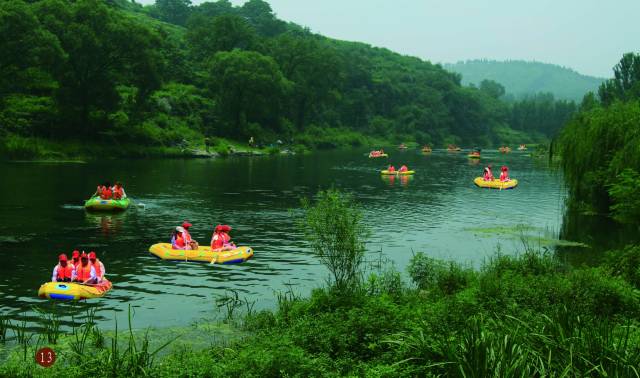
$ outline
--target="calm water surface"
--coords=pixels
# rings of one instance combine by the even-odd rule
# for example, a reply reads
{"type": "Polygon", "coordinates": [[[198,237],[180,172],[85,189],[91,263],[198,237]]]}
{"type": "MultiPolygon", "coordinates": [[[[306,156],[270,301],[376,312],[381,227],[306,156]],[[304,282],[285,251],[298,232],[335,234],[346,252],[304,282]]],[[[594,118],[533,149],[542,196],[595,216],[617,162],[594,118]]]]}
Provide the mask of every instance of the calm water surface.
{"type": "MultiPolygon", "coordinates": [[[[480,165],[468,160],[465,153],[434,152],[426,157],[414,151],[401,152],[393,151],[390,159],[368,159],[360,152],[330,152],[299,156],[283,156],[205,160],[154,160],[114,161],[80,164],[2,163],[4,196],[0,200],[0,255],[4,260],[0,268],[0,313],[36,319],[31,307],[51,305],[37,296],[38,285],[49,280],[59,252],[70,254],[73,249],[95,250],[104,263],[115,288],[103,299],[90,301],[97,308],[103,326],[112,328],[114,314],[124,323],[129,305],[134,309],[134,326],[170,326],[187,324],[212,314],[216,298],[230,289],[255,302],[257,308],[274,306],[274,292],[292,288],[301,295],[324,283],[326,273],[309,252],[296,227],[296,217],[301,197],[314,195],[318,189],[334,186],[350,191],[363,206],[373,234],[368,249],[372,259],[381,252],[403,272],[413,252],[422,251],[434,257],[450,259],[478,266],[500,246],[505,254],[521,250],[521,235],[512,230],[521,227],[529,236],[556,237],[561,227],[566,193],[560,172],[519,152],[505,155],[485,150],[480,165]],[[256,257],[245,264],[229,266],[161,261],[148,252],[148,246],[158,242],[167,242],[172,229],[185,219],[193,222],[192,235],[203,244],[208,244],[214,224],[225,223],[233,226],[232,236],[237,244],[253,246],[256,257]],[[128,194],[138,205],[119,215],[89,214],[81,206],[98,183],[106,179],[122,181],[128,194]],[[505,191],[478,189],[471,183],[488,161],[496,168],[505,163],[520,183],[517,189],[505,191]],[[417,171],[415,177],[407,179],[383,179],[378,172],[388,161],[397,165],[404,163],[417,171]]],[[[67,311],[82,311],[82,305],[67,306],[67,311]]]]}

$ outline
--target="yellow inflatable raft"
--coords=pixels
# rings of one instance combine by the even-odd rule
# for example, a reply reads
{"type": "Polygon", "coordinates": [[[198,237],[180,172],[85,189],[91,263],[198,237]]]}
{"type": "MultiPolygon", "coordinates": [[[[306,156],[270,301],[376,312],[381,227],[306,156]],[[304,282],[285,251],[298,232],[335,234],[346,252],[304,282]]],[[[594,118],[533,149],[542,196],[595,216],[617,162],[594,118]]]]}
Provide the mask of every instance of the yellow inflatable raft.
{"type": "Polygon", "coordinates": [[[112,283],[105,279],[102,283],[94,285],[90,285],[73,282],[48,282],[41,285],[38,292],[39,297],[57,300],[77,300],[103,297],[112,287],[112,283]]]}
{"type": "Polygon", "coordinates": [[[253,257],[254,253],[252,248],[248,247],[239,247],[233,250],[216,252],[211,250],[210,246],[201,246],[196,250],[177,250],[172,248],[170,243],[158,243],[153,245],[149,248],[149,252],[164,260],[205,262],[215,264],[235,264],[242,263],[253,257]]]}
{"type": "Polygon", "coordinates": [[[503,190],[515,188],[518,184],[518,180],[512,179],[506,182],[502,182],[498,179],[494,179],[493,181],[485,181],[482,177],[478,177],[474,179],[475,185],[479,187],[485,188],[498,189],[503,189],[503,190]]]}
{"type": "Polygon", "coordinates": [[[388,157],[388,154],[384,153],[385,154],[381,154],[375,155],[369,154],[369,158],[377,158],[388,157]]]}
{"type": "Polygon", "coordinates": [[[382,170],[381,173],[383,175],[412,175],[416,172],[414,170],[410,170],[402,172],[397,171],[391,172],[387,170],[382,170]]]}

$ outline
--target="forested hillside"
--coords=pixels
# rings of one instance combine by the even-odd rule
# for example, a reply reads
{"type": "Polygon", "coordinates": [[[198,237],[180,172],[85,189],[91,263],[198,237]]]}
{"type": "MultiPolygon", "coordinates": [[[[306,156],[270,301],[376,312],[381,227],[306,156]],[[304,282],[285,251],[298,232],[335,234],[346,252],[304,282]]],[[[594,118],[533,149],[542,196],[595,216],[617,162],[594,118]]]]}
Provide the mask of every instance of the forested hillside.
{"type": "Polygon", "coordinates": [[[503,85],[508,93],[518,98],[539,93],[551,93],[558,99],[572,100],[579,101],[588,91],[595,91],[604,79],[583,75],[568,68],[545,63],[515,60],[505,61],[481,60],[471,60],[444,65],[446,69],[462,75],[462,83],[466,85],[471,84],[477,85],[483,80],[493,80],[503,85]]]}
{"type": "Polygon", "coordinates": [[[505,89],[488,81],[477,88],[461,86],[461,75],[445,71],[441,66],[361,43],[332,40],[276,18],[267,2],[252,0],[237,8],[227,0],[193,6],[188,0],[161,0],[147,7],[121,0],[45,0],[30,2],[0,1],[0,114],[0,135],[7,151],[29,148],[32,139],[91,142],[96,144],[150,146],[202,145],[205,139],[227,138],[245,141],[251,136],[265,144],[281,139],[312,148],[327,148],[362,144],[370,140],[394,142],[411,140],[441,146],[447,143],[490,145],[541,140],[554,134],[568,114],[553,117],[552,126],[540,124],[539,102],[527,104],[529,110],[512,115],[512,106],[499,100],[505,89]]]}

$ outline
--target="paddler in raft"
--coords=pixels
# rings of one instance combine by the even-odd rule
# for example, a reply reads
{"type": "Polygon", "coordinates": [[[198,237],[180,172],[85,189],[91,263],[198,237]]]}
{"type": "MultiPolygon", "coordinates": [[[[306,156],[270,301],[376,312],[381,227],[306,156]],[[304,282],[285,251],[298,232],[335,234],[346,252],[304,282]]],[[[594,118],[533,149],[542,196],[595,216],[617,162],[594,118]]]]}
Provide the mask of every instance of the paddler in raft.
{"type": "Polygon", "coordinates": [[[406,165],[402,165],[399,170],[398,172],[403,173],[403,172],[407,172],[408,170],[407,166],[406,165]]]}
{"type": "Polygon", "coordinates": [[[494,177],[491,170],[492,167],[490,163],[489,165],[484,168],[483,176],[483,180],[486,181],[493,181],[494,179],[494,177]]]}
{"type": "Polygon", "coordinates": [[[72,253],[72,259],[71,263],[74,267],[74,269],[77,269],[77,267],[80,263],[80,253],[78,250],[74,250],[72,253]]]}
{"type": "Polygon", "coordinates": [[[91,251],[88,256],[90,262],[95,271],[97,278],[97,283],[101,283],[104,279],[105,273],[106,271],[104,265],[101,260],[97,259],[96,253],[93,251],[91,251]]]}
{"type": "Polygon", "coordinates": [[[120,182],[116,182],[112,189],[113,197],[116,201],[117,200],[123,199],[127,197],[125,193],[121,183],[120,182]]]}
{"type": "Polygon", "coordinates": [[[74,265],[69,263],[66,254],[59,254],[59,263],[54,267],[51,282],[68,282],[75,281],[76,277],[76,271],[74,265]]]}
{"type": "Polygon", "coordinates": [[[214,230],[212,237],[210,246],[212,250],[217,252],[227,250],[232,250],[237,248],[234,243],[231,242],[231,238],[228,233],[231,231],[231,227],[227,225],[217,225],[214,230]]]}
{"type": "Polygon", "coordinates": [[[97,284],[98,280],[94,266],[89,263],[89,259],[87,254],[83,251],[80,257],[80,263],[76,269],[76,278],[77,282],[85,284],[97,284]]]}
{"type": "Polygon", "coordinates": [[[192,226],[188,221],[184,221],[182,225],[177,227],[172,234],[171,241],[172,249],[183,250],[197,250],[199,247],[197,241],[193,240],[189,232],[188,233],[188,228],[192,226]]]}
{"type": "Polygon", "coordinates": [[[388,170],[389,173],[395,173],[396,171],[395,167],[393,165],[389,165],[387,170],[388,170]]]}
{"type": "Polygon", "coordinates": [[[500,181],[503,182],[507,182],[511,181],[508,174],[508,169],[506,166],[502,166],[501,168],[500,181]]]}

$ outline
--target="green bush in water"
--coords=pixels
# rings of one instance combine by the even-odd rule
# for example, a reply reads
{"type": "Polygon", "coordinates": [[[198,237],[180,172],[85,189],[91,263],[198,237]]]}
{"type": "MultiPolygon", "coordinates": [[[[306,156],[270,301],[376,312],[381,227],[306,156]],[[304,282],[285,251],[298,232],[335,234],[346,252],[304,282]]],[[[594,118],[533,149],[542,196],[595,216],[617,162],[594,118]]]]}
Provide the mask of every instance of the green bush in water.
{"type": "Polygon", "coordinates": [[[331,276],[330,285],[341,292],[351,292],[361,284],[361,267],[364,259],[365,241],[368,231],[362,220],[362,211],[348,196],[334,189],[318,192],[315,204],[306,199],[301,202],[306,214],[301,225],[306,238],[315,254],[329,271],[331,276]]]}

